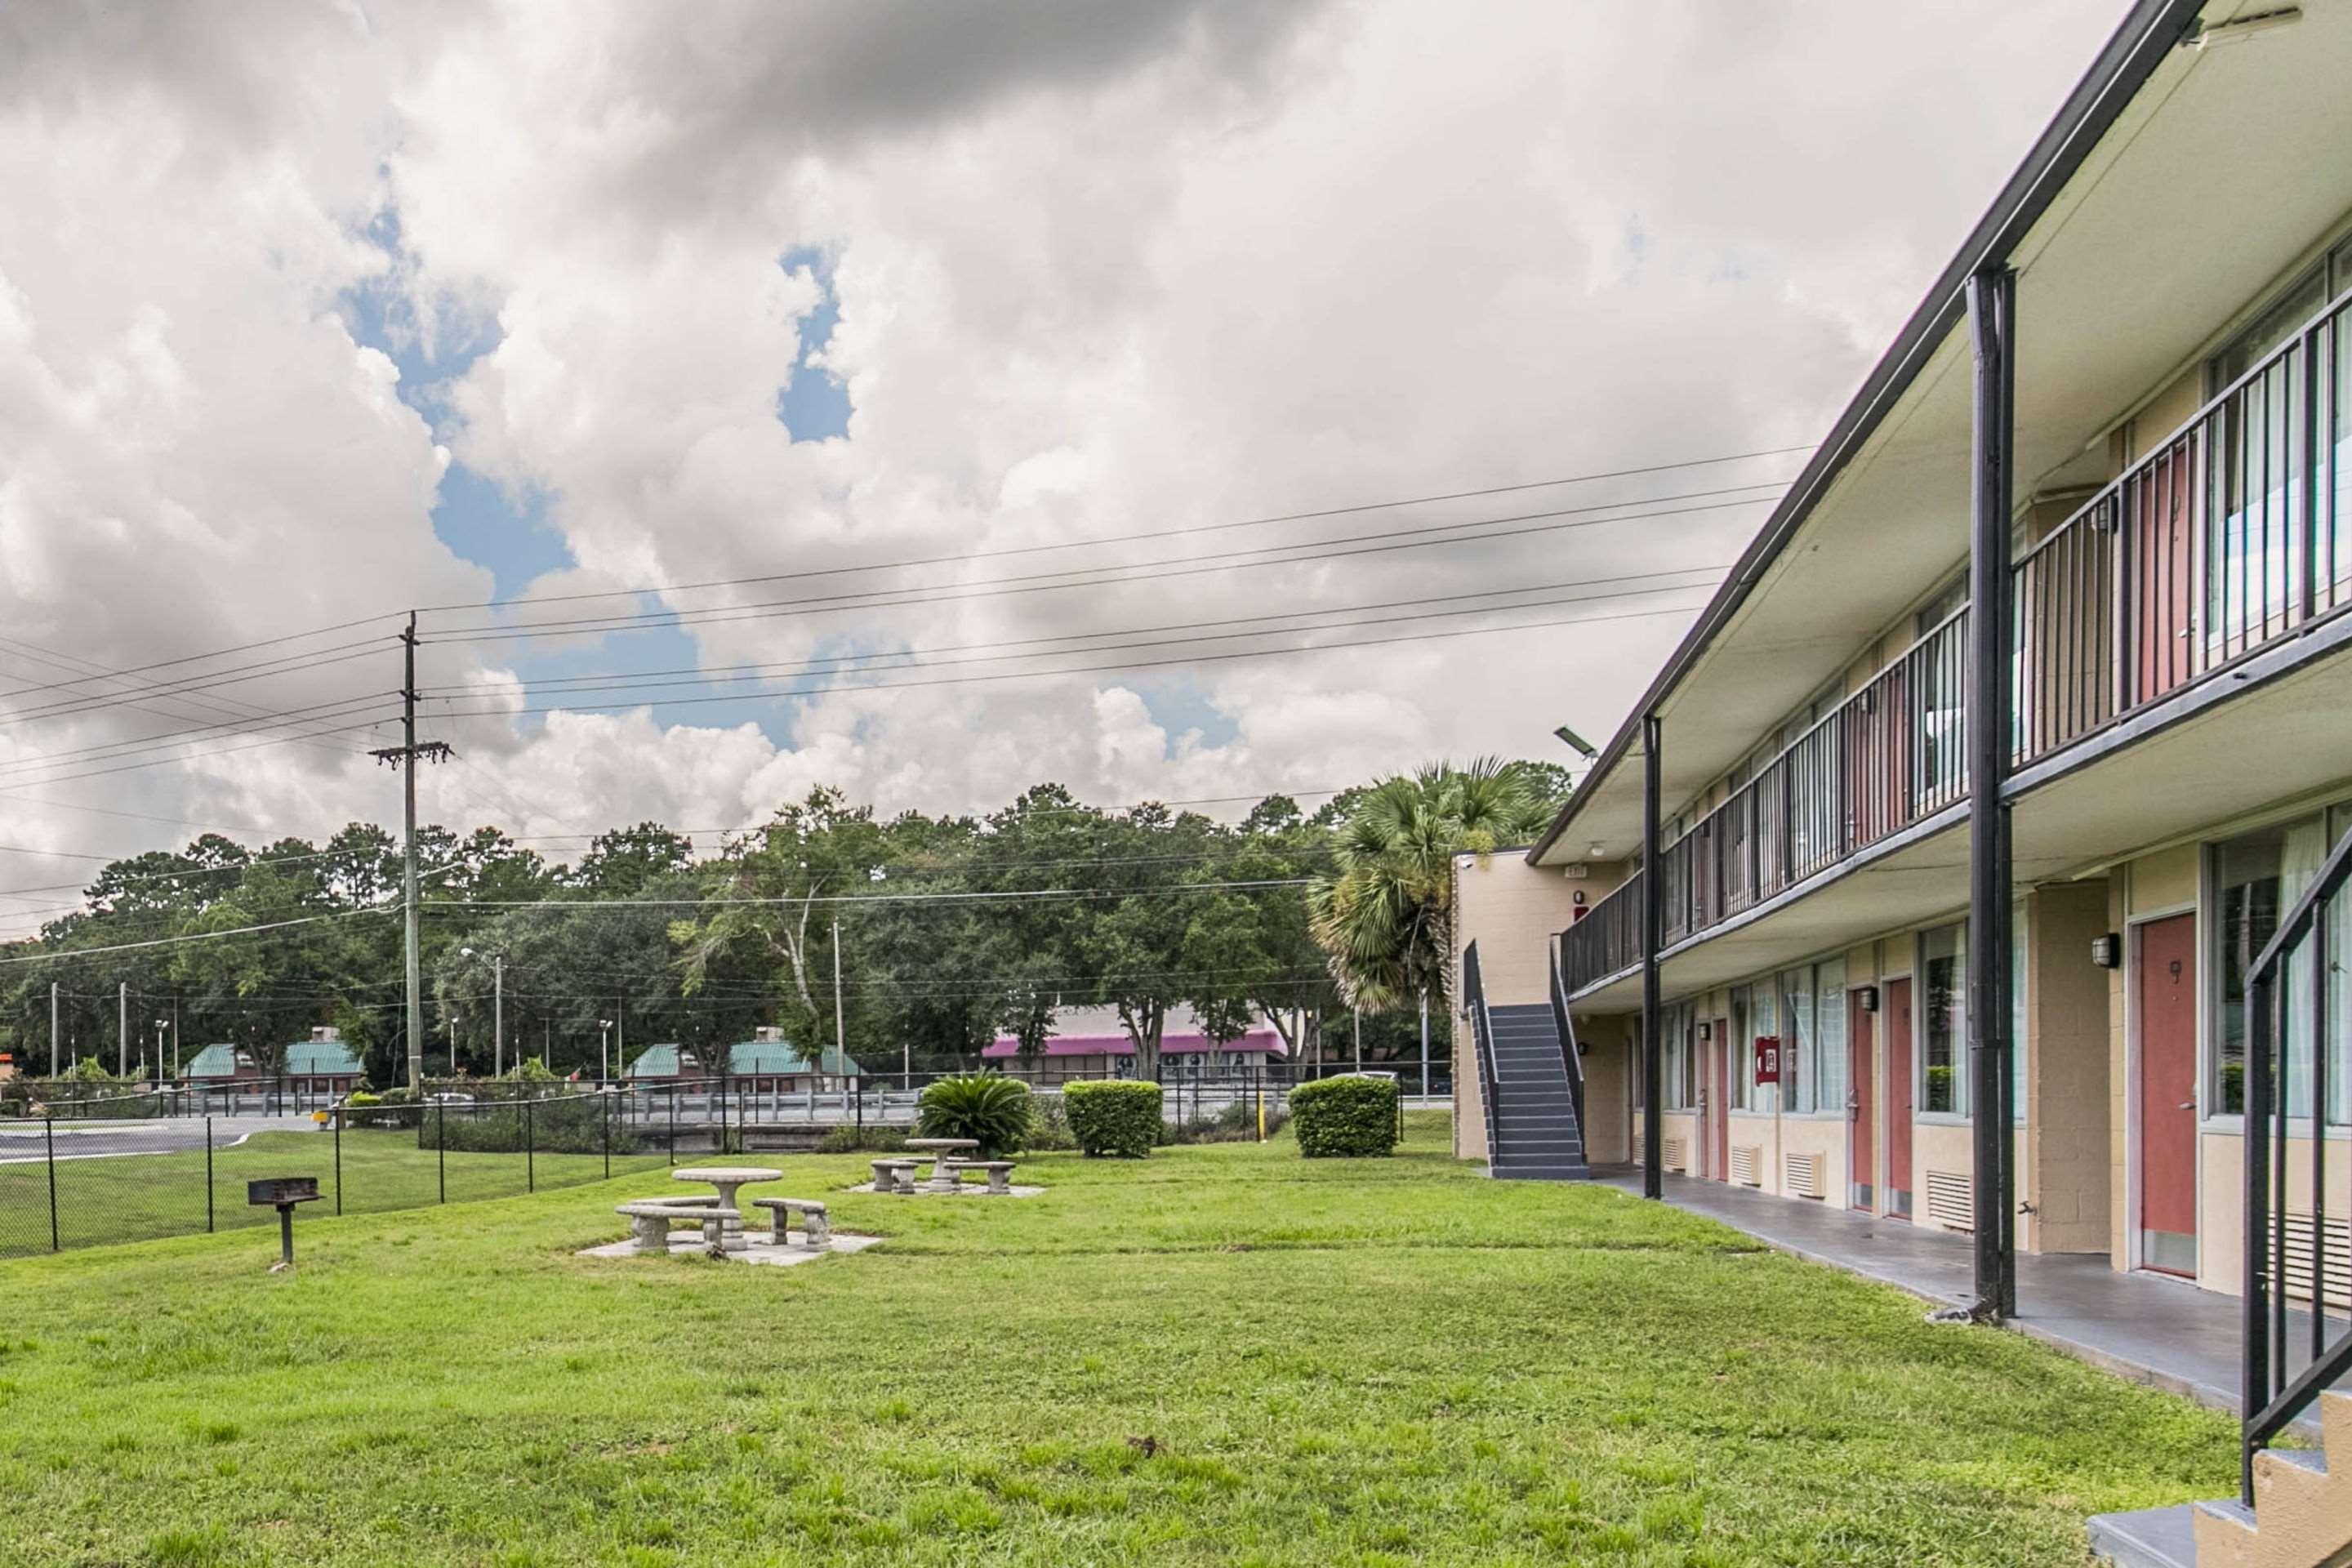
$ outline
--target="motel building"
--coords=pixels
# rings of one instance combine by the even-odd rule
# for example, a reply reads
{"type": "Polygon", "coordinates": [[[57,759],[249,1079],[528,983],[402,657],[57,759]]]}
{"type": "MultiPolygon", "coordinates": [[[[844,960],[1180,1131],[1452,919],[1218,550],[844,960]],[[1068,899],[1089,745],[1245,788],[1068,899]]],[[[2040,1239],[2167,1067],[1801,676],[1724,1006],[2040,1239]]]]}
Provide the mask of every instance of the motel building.
{"type": "Polygon", "coordinates": [[[1857,1237],[1950,1233],[1976,1272],[1979,1315],[2032,1321],[2031,1260],[2072,1257],[2158,1303],[2200,1291],[2228,1337],[2248,1439],[2244,1510],[2197,1514],[2198,1563],[2254,1561],[2247,1542],[2295,1531],[2294,1468],[2260,1451],[2290,1423],[2327,1415],[2336,1472],[2324,1513],[2352,1539],[2352,1407],[2316,1397],[2352,1369],[2352,4],[2136,4],[1538,843],[1521,852],[1458,861],[1457,1152],[1507,1175],[1602,1173],[1671,1201],[1708,1190],[1869,1217],[1857,1237]]]}

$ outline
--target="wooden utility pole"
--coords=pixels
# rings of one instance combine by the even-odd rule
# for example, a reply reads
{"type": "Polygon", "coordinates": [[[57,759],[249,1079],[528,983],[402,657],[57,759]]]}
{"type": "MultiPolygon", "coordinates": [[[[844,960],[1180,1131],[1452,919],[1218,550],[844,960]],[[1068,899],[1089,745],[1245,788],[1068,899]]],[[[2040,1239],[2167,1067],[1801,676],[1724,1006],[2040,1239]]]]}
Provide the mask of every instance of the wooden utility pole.
{"type": "Polygon", "coordinates": [[[401,637],[404,657],[403,745],[374,750],[370,754],[404,773],[404,896],[406,1045],[409,1089],[421,1090],[424,1033],[421,994],[421,967],[416,823],[416,763],[421,760],[445,762],[455,755],[453,749],[442,742],[416,742],[415,708],[417,697],[415,660],[418,643],[415,612],[412,611],[401,637]]]}

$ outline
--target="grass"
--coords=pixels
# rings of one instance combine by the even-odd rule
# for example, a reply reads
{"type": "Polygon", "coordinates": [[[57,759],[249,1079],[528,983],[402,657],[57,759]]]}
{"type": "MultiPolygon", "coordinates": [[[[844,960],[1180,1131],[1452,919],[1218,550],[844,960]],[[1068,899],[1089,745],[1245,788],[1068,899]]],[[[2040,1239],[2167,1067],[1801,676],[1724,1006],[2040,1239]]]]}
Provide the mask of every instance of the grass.
{"type": "Polygon", "coordinates": [[[2236,1452],[2227,1419],[2084,1367],[2016,1334],[1924,1325],[1917,1301],[1754,1247],[1731,1231],[1598,1187],[1491,1183],[1444,1157],[1439,1115],[1392,1161],[1303,1163],[1288,1142],[1165,1149],[1143,1163],[1036,1156],[1020,1173],[1051,1188],[1033,1200],[912,1200],[835,1192],[866,1174],[863,1157],[784,1156],[786,1192],[831,1196],[837,1226],[887,1235],[885,1247],[784,1271],[676,1259],[583,1260],[575,1249],[622,1234],[612,1204],[668,1184],[650,1175],[489,1205],[303,1222],[301,1271],[270,1278],[264,1237],[205,1236],[0,1265],[0,1466],[10,1479],[0,1564],[763,1564],[2024,1563],[2081,1563],[2085,1514],[2228,1492],[2236,1452]]]}
{"type": "MultiPolygon", "coordinates": [[[[530,1185],[555,1187],[604,1179],[602,1155],[539,1152],[529,1174],[521,1154],[447,1152],[421,1149],[412,1130],[345,1131],[341,1148],[341,1199],[345,1214],[409,1209],[446,1201],[456,1203],[523,1194],[530,1185]]],[[[129,1157],[60,1158],[56,1164],[58,1241],[64,1248],[186,1235],[207,1229],[207,1162],[201,1147],[191,1152],[129,1157]]],[[[335,1211],[338,1177],[334,1140],[326,1133],[263,1132],[230,1146],[226,1132],[212,1157],[210,1225],[216,1230],[277,1224],[274,1209],[247,1206],[245,1184],[249,1178],[311,1174],[319,1179],[322,1201],[303,1210],[301,1226],[335,1211]]],[[[0,1258],[50,1250],[50,1173],[44,1163],[0,1164],[0,1258]]],[[[662,1155],[614,1155],[614,1173],[663,1168],[662,1155]]],[[[56,1143],[60,1156],[70,1154],[83,1133],[60,1133],[56,1143]]]]}

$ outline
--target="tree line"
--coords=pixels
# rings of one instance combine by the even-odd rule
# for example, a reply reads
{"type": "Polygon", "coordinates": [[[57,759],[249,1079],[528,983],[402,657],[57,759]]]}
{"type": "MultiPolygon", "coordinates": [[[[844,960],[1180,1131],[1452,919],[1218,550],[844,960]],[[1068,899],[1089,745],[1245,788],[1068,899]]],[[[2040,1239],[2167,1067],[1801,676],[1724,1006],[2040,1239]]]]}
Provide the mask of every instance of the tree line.
{"type": "MultiPolygon", "coordinates": [[[[1385,1060],[1417,1050],[1419,997],[1429,993],[1435,1050],[1447,1039],[1451,856],[1526,842],[1566,795],[1566,775],[1549,764],[1486,763],[1430,769],[1345,792],[1310,814],[1282,794],[1266,796],[1236,823],[1157,805],[1106,811],[1045,783],[987,815],[880,815],[827,787],[782,807],[761,827],[704,847],[656,822],[605,831],[571,865],[556,864],[496,828],[419,830],[428,1072],[480,1072],[533,1057],[558,1072],[618,1070],[647,1045],[678,1043],[702,1058],[771,1025],[811,1057],[839,1039],[867,1071],[963,1067],[1002,1032],[1040,1049],[1058,1007],[1098,1005],[1117,1011],[1143,1076],[1156,1076],[1166,1020],[1181,1006],[1224,1038],[1263,1016],[1296,1060],[1324,1049],[1385,1060]],[[491,1037],[502,965],[504,1040],[491,1037]]],[[[150,1078],[210,1043],[232,1043],[268,1073],[317,1026],[334,1026],[378,1085],[400,1081],[405,1058],[400,845],[375,825],[352,824],[321,843],[289,837],[250,849],[220,834],[108,864],[74,909],[0,953],[0,1043],[21,1070],[49,1070],[53,985],[60,1056],[150,1078]]]]}

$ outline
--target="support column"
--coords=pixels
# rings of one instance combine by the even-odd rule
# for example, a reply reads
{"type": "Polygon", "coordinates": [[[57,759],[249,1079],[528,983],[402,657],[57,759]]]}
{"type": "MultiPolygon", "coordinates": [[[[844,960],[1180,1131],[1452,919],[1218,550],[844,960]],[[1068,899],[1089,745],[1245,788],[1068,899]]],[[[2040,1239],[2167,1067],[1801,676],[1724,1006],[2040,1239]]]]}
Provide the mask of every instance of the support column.
{"type": "Polygon", "coordinates": [[[1969,650],[1967,724],[1971,829],[1968,973],[1974,1161],[1976,1316],[2006,1318],[2016,1313],[2011,975],[2013,934],[2009,810],[2002,798],[2011,759],[2015,711],[2011,655],[2011,505],[2013,491],[2015,273],[2003,265],[1973,274],[1967,285],[1967,316],[1974,350],[1969,650]]]}
{"type": "Polygon", "coordinates": [[[1643,1118],[1642,1160],[1644,1197],[1657,1199],[1663,1196],[1662,1132],[1663,1050],[1658,958],[1663,934],[1663,894],[1659,848],[1660,788],[1662,721],[1654,712],[1643,718],[1644,773],[1642,864],[1643,1044],[1642,1058],[1643,1118]]]}

